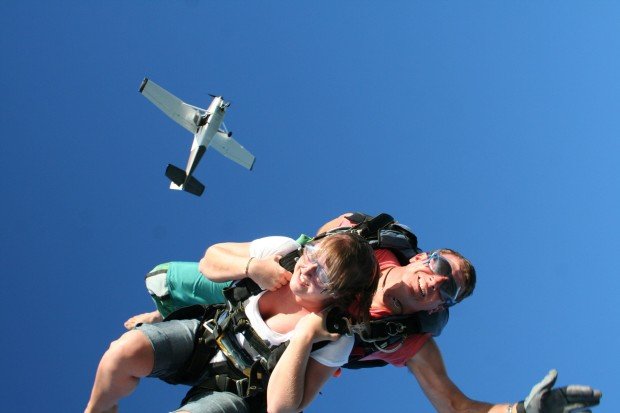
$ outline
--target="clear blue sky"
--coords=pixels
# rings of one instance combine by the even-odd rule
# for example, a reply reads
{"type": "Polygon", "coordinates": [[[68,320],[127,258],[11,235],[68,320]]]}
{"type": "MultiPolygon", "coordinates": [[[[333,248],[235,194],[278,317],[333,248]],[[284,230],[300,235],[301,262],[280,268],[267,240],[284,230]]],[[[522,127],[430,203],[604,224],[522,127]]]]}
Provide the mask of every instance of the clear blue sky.
{"type": "MultiPolygon", "coordinates": [[[[451,377],[469,397],[488,401],[517,401],[551,368],[559,369],[559,384],[588,383],[605,391],[598,413],[620,411],[617,371],[620,366],[618,320],[620,201],[618,155],[620,151],[620,4],[611,1],[333,2],[187,1],[76,2],[6,1],[0,5],[2,184],[1,264],[4,270],[3,355],[3,410],[74,412],[84,408],[99,359],[128,316],[153,308],[143,286],[143,275],[156,264],[172,260],[198,260],[207,246],[219,241],[243,241],[270,234],[293,235],[316,230],[321,223],[345,211],[389,212],[415,229],[424,248],[453,247],[473,259],[480,277],[475,295],[453,310],[450,323],[438,341],[451,377]],[[208,187],[201,198],[170,190],[163,174],[166,163],[185,164],[192,137],[137,93],[145,75],[190,103],[205,107],[212,92],[233,101],[226,119],[236,138],[258,158],[251,173],[209,150],[195,175],[208,187]]],[[[415,381],[404,369],[388,368],[346,373],[329,383],[309,411],[433,411],[415,381]]],[[[148,379],[121,406],[122,412],[167,411],[176,407],[185,390],[148,379]]]]}

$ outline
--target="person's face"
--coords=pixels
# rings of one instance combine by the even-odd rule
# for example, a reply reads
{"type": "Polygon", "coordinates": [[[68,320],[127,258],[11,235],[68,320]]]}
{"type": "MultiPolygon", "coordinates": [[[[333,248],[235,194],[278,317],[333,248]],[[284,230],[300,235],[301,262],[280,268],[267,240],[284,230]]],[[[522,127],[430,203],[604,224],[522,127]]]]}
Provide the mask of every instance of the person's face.
{"type": "MultiPolygon", "coordinates": [[[[391,271],[384,280],[383,295],[382,299],[383,305],[389,309],[393,314],[410,314],[420,311],[427,311],[431,313],[443,308],[451,301],[446,299],[446,288],[451,281],[449,276],[437,274],[442,272],[439,267],[428,262],[429,254],[423,252],[413,257],[408,265],[399,269],[399,271],[391,271]],[[446,282],[444,287],[442,292],[442,286],[446,282]]],[[[462,271],[462,260],[450,253],[440,254],[450,265],[456,288],[462,289],[464,282],[464,277],[462,271]]],[[[454,287],[449,290],[454,291],[454,287]]]]}
{"type": "Polygon", "coordinates": [[[328,303],[334,299],[327,289],[330,281],[328,269],[325,263],[325,253],[321,248],[320,244],[311,243],[305,246],[302,255],[297,262],[290,283],[290,288],[297,297],[316,303],[328,303]]]}

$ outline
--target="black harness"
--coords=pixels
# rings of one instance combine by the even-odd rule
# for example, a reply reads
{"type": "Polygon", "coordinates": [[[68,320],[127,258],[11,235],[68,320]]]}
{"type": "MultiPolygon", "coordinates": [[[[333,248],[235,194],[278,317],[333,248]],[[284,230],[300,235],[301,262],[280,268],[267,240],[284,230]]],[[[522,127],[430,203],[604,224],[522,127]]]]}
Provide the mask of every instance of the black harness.
{"type": "Polygon", "coordinates": [[[200,323],[195,335],[194,349],[186,364],[174,378],[167,380],[170,384],[193,383],[206,374],[208,378],[193,386],[186,395],[181,404],[182,405],[204,390],[232,392],[245,399],[251,407],[251,411],[264,411],[266,407],[265,393],[269,376],[281,354],[285,350],[287,343],[276,346],[271,346],[259,337],[251,325],[245,313],[243,302],[250,297],[262,291],[251,279],[245,279],[223,290],[228,304],[198,305],[183,308],[169,315],[165,320],[198,318],[200,323]],[[248,345],[259,357],[254,356],[238,342],[236,335],[242,333],[248,345]],[[221,350],[227,360],[217,363],[211,363],[211,359],[216,355],[221,350]]]}

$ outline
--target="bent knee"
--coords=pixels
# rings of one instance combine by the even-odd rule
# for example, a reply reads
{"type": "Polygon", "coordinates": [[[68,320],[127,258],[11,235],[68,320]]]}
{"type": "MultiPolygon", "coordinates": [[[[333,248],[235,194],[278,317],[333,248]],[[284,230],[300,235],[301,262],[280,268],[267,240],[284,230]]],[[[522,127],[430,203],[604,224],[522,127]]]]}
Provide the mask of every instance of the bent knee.
{"type": "Polygon", "coordinates": [[[147,337],[138,330],[133,330],[123,334],[120,338],[112,342],[101,360],[100,367],[108,370],[129,369],[137,373],[136,375],[144,376],[150,374],[153,367],[154,359],[154,352],[151,344],[147,337]]]}

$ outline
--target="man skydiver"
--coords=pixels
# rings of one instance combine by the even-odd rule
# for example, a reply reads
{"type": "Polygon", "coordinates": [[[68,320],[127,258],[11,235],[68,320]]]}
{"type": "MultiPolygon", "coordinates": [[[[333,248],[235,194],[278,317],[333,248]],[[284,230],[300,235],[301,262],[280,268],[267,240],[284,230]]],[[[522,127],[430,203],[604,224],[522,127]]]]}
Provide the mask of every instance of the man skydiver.
{"type": "MultiPolygon", "coordinates": [[[[448,375],[438,346],[430,334],[419,334],[407,338],[399,349],[392,353],[378,352],[366,357],[366,359],[380,359],[398,367],[405,365],[415,377],[425,394],[438,412],[445,413],[468,412],[494,413],[568,413],[579,411],[590,412],[582,409],[599,404],[602,393],[588,386],[572,385],[560,388],[552,389],[557,377],[557,371],[553,370],[539,383],[534,386],[525,401],[506,404],[492,404],[469,399],[452,381],[448,375]]],[[[371,308],[371,315],[378,316],[377,309],[381,309],[390,314],[410,314],[420,311],[435,312],[456,304],[473,293],[476,279],[475,271],[470,262],[455,252],[441,253],[451,264],[452,275],[459,288],[454,298],[442,297],[441,289],[450,283],[449,277],[436,277],[433,281],[433,272],[427,261],[428,253],[415,255],[408,266],[400,266],[397,258],[388,249],[376,254],[380,265],[381,275],[378,289],[371,308]]],[[[351,213],[346,213],[325,224],[318,232],[322,233],[335,228],[356,224],[350,220],[351,213]]],[[[279,379],[275,370],[272,379],[279,379]]]]}

